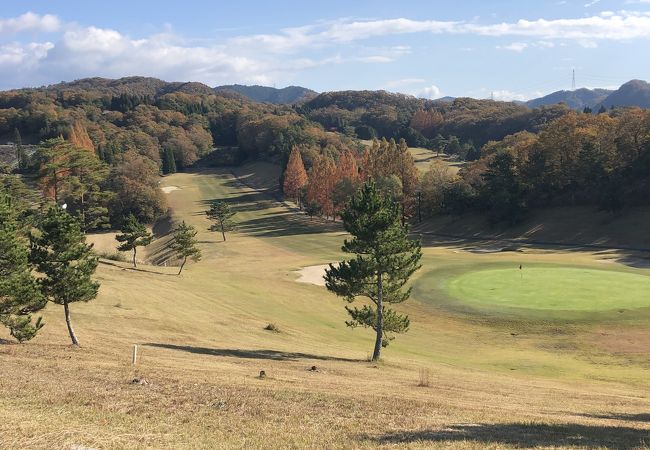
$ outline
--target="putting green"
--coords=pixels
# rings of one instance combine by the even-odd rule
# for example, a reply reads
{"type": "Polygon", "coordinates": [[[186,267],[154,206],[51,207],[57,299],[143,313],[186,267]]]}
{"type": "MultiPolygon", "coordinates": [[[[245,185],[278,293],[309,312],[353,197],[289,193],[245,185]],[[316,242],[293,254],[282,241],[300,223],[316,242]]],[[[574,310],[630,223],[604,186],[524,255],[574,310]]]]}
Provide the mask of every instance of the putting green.
{"type": "Polygon", "coordinates": [[[465,302],[482,305],[545,310],[598,311],[650,307],[650,277],[632,273],[572,267],[524,267],[521,271],[517,267],[510,269],[495,269],[467,272],[451,280],[446,287],[450,295],[465,302]]]}

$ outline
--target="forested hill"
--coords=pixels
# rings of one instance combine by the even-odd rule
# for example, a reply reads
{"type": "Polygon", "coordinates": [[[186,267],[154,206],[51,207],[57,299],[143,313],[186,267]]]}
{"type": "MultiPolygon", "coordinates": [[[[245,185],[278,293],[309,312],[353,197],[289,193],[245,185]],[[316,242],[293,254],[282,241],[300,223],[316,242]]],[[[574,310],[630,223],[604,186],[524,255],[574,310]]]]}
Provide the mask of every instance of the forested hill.
{"type": "MultiPolygon", "coordinates": [[[[375,174],[385,190],[398,197],[410,215],[416,190],[421,189],[425,213],[477,210],[491,213],[498,220],[514,220],[532,207],[594,205],[613,211],[628,205],[646,205],[650,200],[650,112],[630,107],[576,113],[563,104],[532,108],[512,102],[458,98],[451,101],[434,101],[380,91],[348,91],[324,93],[296,106],[259,103],[228,91],[217,92],[201,83],[169,83],[153,78],[131,77],[115,80],[92,78],[40,88],[0,92],[0,143],[15,154],[15,160],[0,166],[0,174],[16,170],[36,178],[44,196],[68,204],[69,211],[84,218],[86,230],[119,226],[131,213],[141,222],[152,222],[166,210],[158,184],[159,175],[184,170],[198,163],[232,165],[248,160],[265,159],[285,166],[290,153],[298,152],[311,181],[318,182],[318,210],[333,215],[354,190],[358,179],[348,180],[345,174],[375,174]],[[428,147],[468,164],[459,174],[448,177],[435,167],[419,180],[407,147],[428,147]],[[377,138],[368,151],[365,140],[377,138]]],[[[645,84],[633,82],[618,92],[641,98],[645,84]]]]}
{"type": "Polygon", "coordinates": [[[531,100],[526,103],[529,107],[533,108],[548,105],[563,103],[573,109],[582,110],[586,108],[596,110],[601,108],[622,107],[631,107],[650,108],[650,84],[642,80],[631,80],[615,90],[582,88],[575,90],[565,90],[554,92],[543,97],[531,100]]]}
{"type": "Polygon", "coordinates": [[[613,91],[605,89],[593,89],[581,88],[573,91],[565,90],[554,92],[543,97],[531,100],[526,103],[529,107],[533,108],[553,104],[564,103],[572,109],[582,110],[586,107],[593,108],[602,103],[613,91]]]}
{"type": "Polygon", "coordinates": [[[204,84],[196,82],[167,82],[156,78],[146,77],[134,76],[117,79],[109,79],[97,77],[77,80],[70,82],[64,82],[48,86],[45,90],[63,92],[67,91],[92,92],[107,95],[128,95],[153,98],[170,93],[182,93],[196,95],[207,95],[213,93],[213,89],[204,84]]]}
{"type": "Polygon", "coordinates": [[[605,107],[618,106],[637,106],[643,108],[650,108],[650,83],[642,80],[633,80],[624,84],[620,88],[609,95],[603,102],[605,107]]]}
{"type": "Polygon", "coordinates": [[[334,129],[366,139],[377,137],[404,138],[410,146],[433,147],[441,144],[433,142],[437,139],[455,137],[461,145],[481,146],[491,140],[499,140],[508,135],[524,130],[534,132],[539,130],[542,125],[566,113],[569,109],[564,105],[553,105],[532,109],[518,103],[466,98],[456,98],[451,101],[427,100],[401,94],[395,94],[384,91],[342,91],[324,93],[298,107],[298,111],[310,119],[319,123],[327,129],[334,129]]]}
{"type": "Polygon", "coordinates": [[[245,85],[233,84],[235,85],[228,85],[218,86],[213,89],[217,92],[231,92],[236,93],[256,102],[278,104],[293,104],[313,97],[317,95],[315,91],[299,86],[290,86],[280,89],[272,87],[256,85],[249,86],[245,85]]]}

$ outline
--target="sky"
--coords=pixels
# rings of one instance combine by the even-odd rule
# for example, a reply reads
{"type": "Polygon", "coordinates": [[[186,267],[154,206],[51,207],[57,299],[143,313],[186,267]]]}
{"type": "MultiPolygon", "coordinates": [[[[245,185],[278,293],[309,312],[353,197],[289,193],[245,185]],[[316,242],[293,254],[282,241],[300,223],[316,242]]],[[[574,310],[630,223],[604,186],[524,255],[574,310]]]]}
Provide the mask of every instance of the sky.
{"type": "Polygon", "coordinates": [[[494,1],[332,0],[316,2],[288,0],[231,1],[156,1],[140,0],[82,1],[20,0],[0,4],[0,89],[39,86],[93,76],[113,78],[136,75],[157,77],[169,81],[197,81],[213,86],[236,83],[276,86],[299,85],[319,91],[380,89],[428,98],[447,96],[524,100],[571,87],[574,69],[577,87],[615,88],[631,79],[650,79],[650,0],[500,0],[494,1]]]}

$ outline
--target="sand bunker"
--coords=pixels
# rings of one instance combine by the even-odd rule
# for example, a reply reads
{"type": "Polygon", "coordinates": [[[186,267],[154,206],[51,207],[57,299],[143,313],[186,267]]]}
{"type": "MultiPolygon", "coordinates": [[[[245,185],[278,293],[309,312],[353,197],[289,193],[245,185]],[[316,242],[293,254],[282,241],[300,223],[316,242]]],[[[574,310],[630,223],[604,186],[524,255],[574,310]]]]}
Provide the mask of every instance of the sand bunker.
{"type": "Polygon", "coordinates": [[[180,188],[176,186],[168,186],[164,187],[161,187],[161,190],[165,193],[167,194],[174,191],[179,190],[180,190],[180,188]]]}
{"type": "Polygon", "coordinates": [[[325,273],[325,269],[330,266],[326,264],[322,265],[310,266],[306,267],[296,272],[301,276],[295,281],[303,283],[308,283],[321,286],[325,286],[325,281],[323,277],[325,273]]]}

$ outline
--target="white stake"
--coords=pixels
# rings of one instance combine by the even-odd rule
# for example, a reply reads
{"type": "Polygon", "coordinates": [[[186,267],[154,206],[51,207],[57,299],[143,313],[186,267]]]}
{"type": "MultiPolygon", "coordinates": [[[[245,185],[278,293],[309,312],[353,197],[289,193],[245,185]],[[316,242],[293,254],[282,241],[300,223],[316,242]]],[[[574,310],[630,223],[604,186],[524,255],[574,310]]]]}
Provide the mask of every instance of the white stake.
{"type": "Polygon", "coordinates": [[[137,361],[137,354],[138,348],[137,344],[134,344],[133,349],[132,364],[135,365],[137,361]]]}

